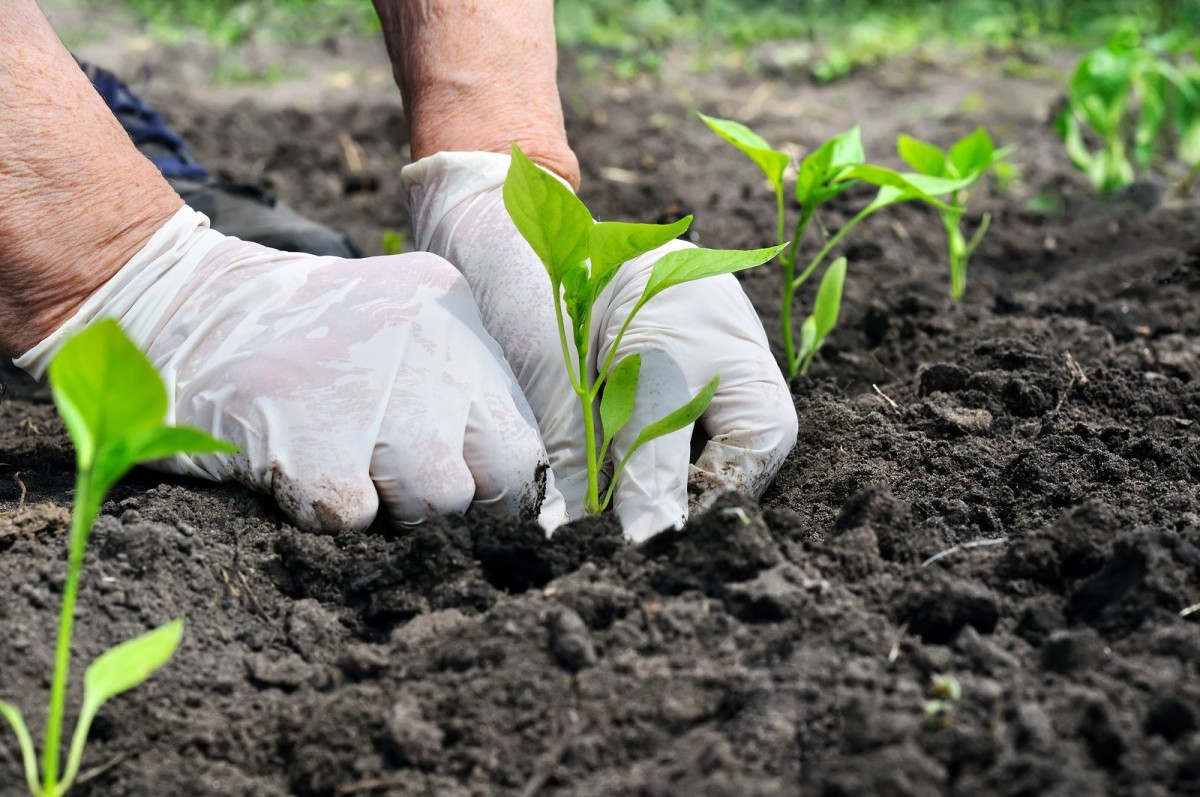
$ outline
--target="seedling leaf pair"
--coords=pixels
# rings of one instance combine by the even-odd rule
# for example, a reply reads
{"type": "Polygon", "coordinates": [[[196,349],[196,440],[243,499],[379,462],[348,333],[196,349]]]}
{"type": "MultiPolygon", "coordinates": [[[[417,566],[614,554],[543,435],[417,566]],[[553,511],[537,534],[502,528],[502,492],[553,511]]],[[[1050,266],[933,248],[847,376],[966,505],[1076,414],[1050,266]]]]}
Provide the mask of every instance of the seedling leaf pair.
{"type": "Polygon", "coordinates": [[[693,219],[689,216],[669,225],[595,222],[580,199],[559,180],[535,166],[514,143],[510,168],[503,189],[503,201],[518,231],[529,244],[549,274],[565,365],[572,385],[583,406],[588,479],[585,507],[589,512],[601,512],[611,500],[620,473],[634,452],[647,442],[688,426],[702,414],[716,390],[716,378],[682,407],[641,430],[615,468],[610,488],[601,496],[598,473],[614,437],[632,418],[641,368],[641,357],[635,353],[614,364],[623,337],[637,313],[660,292],[679,284],[760,265],[776,255],[781,247],[749,251],[724,251],[692,248],[670,252],[657,258],[642,293],[629,312],[595,378],[588,369],[592,308],[624,264],[662,246],[685,232],[693,219]],[[599,398],[602,429],[598,440],[594,427],[593,406],[599,398]]]}
{"type": "Polygon", "coordinates": [[[169,404],[166,391],[154,368],[112,320],[96,323],[66,342],[51,364],[49,374],[55,401],[76,447],[77,465],[76,495],[69,540],[68,570],[61,610],[40,778],[32,741],[19,710],[9,704],[0,702],[0,713],[16,731],[30,792],[37,797],[57,797],[65,792],[77,776],[90,724],[103,703],[143,682],[170,659],[182,638],[183,622],[179,619],[111,649],[95,660],[85,673],[83,704],[70,747],[66,770],[60,773],[59,760],[74,613],[84,555],[91,527],[108,490],[137,463],[187,453],[233,453],[237,448],[195,429],[163,425],[169,404]]]}
{"type": "Polygon", "coordinates": [[[1144,42],[1136,31],[1118,31],[1107,44],[1085,54],[1076,66],[1068,86],[1066,106],[1054,124],[1074,165],[1085,173],[1099,192],[1113,192],[1133,182],[1136,168],[1148,169],[1159,159],[1166,143],[1173,138],[1176,156],[1192,171],[1179,187],[1186,188],[1200,168],[1200,71],[1193,60],[1181,59],[1178,66],[1172,59],[1172,50],[1177,50],[1166,36],[1144,42]]]}
{"type": "MultiPolygon", "coordinates": [[[[956,207],[940,199],[966,189],[978,178],[967,174],[995,151],[986,135],[965,138],[949,155],[928,144],[910,138],[905,159],[917,172],[905,173],[867,163],[859,127],[854,127],[825,141],[801,161],[796,172],[795,198],[801,209],[790,244],[779,257],[784,283],[781,313],[785,365],[789,376],[807,372],[815,353],[836,323],[845,275],[845,261],[829,267],[824,274],[814,310],[801,327],[798,346],[791,320],[796,291],[820,268],[837,244],[869,215],[894,204],[914,200],[924,201],[945,213],[956,213],[956,207]],[[823,205],[859,182],[878,187],[875,198],[828,239],[802,269],[798,269],[798,249],[806,232],[823,205]]],[[[777,219],[777,239],[782,244],[786,237],[786,212],[783,180],[789,161],[787,154],[772,148],[766,140],[740,123],[701,115],[702,119],[716,134],[739,149],[761,168],[775,190],[777,219]]]]}
{"type": "Polygon", "coordinates": [[[961,221],[967,210],[971,190],[978,180],[1014,151],[1012,147],[998,149],[985,129],[977,129],[951,145],[948,150],[943,150],[935,145],[903,134],[897,139],[897,151],[902,159],[922,175],[925,190],[936,188],[951,195],[950,205],[939,204],[941,219],[947,231],[951,281],[951,296],[957,302],[965,293],[967,268],[971,257],[990,225],[990,216],[985,214],[973,237],[968,241],[961,229],[961,221]]]}

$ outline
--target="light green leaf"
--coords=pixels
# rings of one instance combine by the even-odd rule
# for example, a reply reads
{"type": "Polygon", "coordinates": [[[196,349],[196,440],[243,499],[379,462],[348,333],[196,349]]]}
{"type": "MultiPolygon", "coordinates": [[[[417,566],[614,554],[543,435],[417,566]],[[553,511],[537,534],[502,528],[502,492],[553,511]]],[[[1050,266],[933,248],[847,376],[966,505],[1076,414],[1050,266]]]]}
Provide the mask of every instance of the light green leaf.
{"type": "Polygon", "coordinates": [[[141,684],[170,660],[181,642],[184,628],[183,619],[177,619],[152,631],[122,643],[101,654],[87,669],[84,676],[84,697],[69,751],[67,765],[62,781],[61,792],[73,782],[78,773],[90,726],[102,705],[113,698],[141,684]]]}
{"type": "Polygon", "coordinates": [[[1158,144],[1167,117],[1166,96],[1166,81],[1159,75],[1147,75],[1144,82],[1140,108],[1134,134],[1134,159],[1142,167],[1150,166],[1157,152],[1158,144]]]}
{"type": "Polygon", "coordinates": [[[782,190],[783,176],[789,162],[789,157],[784,153],[775,150],[760,136],[743,124],[730,120],[711,117],[699,113],[700,118],[719,136],[743,153],[759,166],[777,192],[782,190]]]}
{"type": "Polygon", "coordinates": [[[815,323],[816,341],[815,345],[818,349],[825,338],[836,325],[841,305],[847,262],[846,257],[840,257],[827,268],[820,285],[814,305],[813,316],[815,323]]]}
{"type": "Polygon", "coordinates": [[[646,443],[685,428],[696,422],[707,408],[715,394],[720,382],[719,374],[713,377],[693,398],[681,407],[653,423],[643,428],[626,454],[624,461],[628,460],[632,453],[646,443]]]}
{"type": "Polygon", "coordinates": [[[115,441],[146,433],[161,425],[167,410],[167,394],[157,373],[146,358],[121,330],[115,321],[108,319],[96,323],[71,338],[56,355],[49,367],[49,376],[56,403],[75,445],[80,469],[87,470],[93,465],[100,449],[115,441]]]}
{"type": "Polygon", "coordinates": [[[18,707],[0,700],[0,715],[6,719],[12,728],[17,738],[22,757],[23,768],[25,773],[27,786],[32,796],[39,797],[42,793],[39,783],[40,779],[36,755],[32,739],[18,707]]]}
{"type": "Polygon", "coordinates": [[[887,168],[870,165],[861,165],[847,170],[845,179],[857,179],[881,187],[870,207],[872,211],[900,202],[915,199],[919,199],[944,210],[955,210],[954,206],[936,198],[970,186],[977,179],[978,175],[967,178],[952,179],[912,173],[899,173],[887,168]]]}
{"type": "Polygon", "coordinates": [[[753,250],[716,250],[691,248],[669,252],[656,262],[639,303],[643,304],[655,295],[672,286],[707,277],[734,272],[760,265],[772,259],[786,247],[786,243],[779,246],[753,250]]]}
{"type": "Polygon", "coordinates": [[[611,440],[628,422],[632,416],[640,374],[641,355],[636,353],[623,358],[613,369],[605,382],[600,405],[600,411],[603,434],[603,442],[602,451],[606,451],[611,440]]]}
{"type": "Polygon", "coordinates": [[[973,132],[953,144],[949,151],[949,161],[957,173],[957,177],[966,177],[983,173],[991,166],[996,148],[992,139],[984,128],[980,127],[973,132]]]}
{"type": "Polygon", "coordinates": [[[519,233],[530,245],[549,273],[553,285],[560,284],[567,270],[583,262],[588,257],[588,242],[593,221],[586,207],[573,192],[557,179],[533,164],[514,143],[512,147],[512,161],[503,188],[503,202],[519,233]]]}
{"type": "Polygon", "coordinates": [[[918,173],[933,176],[946,176],[946,153],[938,147],[930,143],[905,134],[900,134],[897,140],[897,152],[904,161],[918,173]]]}
{"type": "Polygon", "coordinates": [[[806,373],[808,364],[815,353],[817,344],[816,319],[810,314],[805,320],[802,326],[799,345],[797,350],[796,361],[792,376],[796,375],[794,371],[798,369],[802,363],[806,373]]]}
{"type": "Polygon", "coordinates": [[[120,694],[139,685],[170,660],[182,640],[184,625],[183,619],[178,619],[149,632],[115,646],[102,654],[89,666],[84,677],[84,711],[90,706],[97,709],[106,702],[120,694]]]}
{"type": "Polygon", "coordinates": [[[838,177],[845,169],[862,164],[865,160],[860,128],[856,126],[827,140],[802,161],[797,178],[796,197],[799,204],[819,205],[846,188],[848,184],[838,184],[838,177]]]}
{"type": "Polygon", "coordinates": [[[1068,155],[1074,165],[1079,169],[1085,171],[1090,170],[1095,157],[1087,147],[1083,134],[1081,124],[1072,109],[1068,107],[1062,111],[1055,121],[1055,129],[1063,140],[1068,155]]]}
{"type": "Polygon", "coordinates": [[[693,217],[689,215],[671,224],[660,225],[613,222],[601,222],[592,226],[589,249],[591,264],[591,296],[593,302],[616,273],[620,265],[634,258],[651,251],[679,237],[688,229],[693,217]]]}
{"type": "Polygon", "coordinates": [[[235,453],[240,450],[236,445],[215,438],[200,430],[190,427],[168,427],[164,426],[132,440],[130,457],[137,463],[167,458],[180,454],[235,453]]]}
{"type": "Polygon", "coordinates": [[[582,351],[583,337],[586,333],[585,326],[592,303],[592,293],[589,286],[588,268],[581,262],[566,271],[562,279],[563,300],[572,323],[573,335],[577,351],[582,351]]]}

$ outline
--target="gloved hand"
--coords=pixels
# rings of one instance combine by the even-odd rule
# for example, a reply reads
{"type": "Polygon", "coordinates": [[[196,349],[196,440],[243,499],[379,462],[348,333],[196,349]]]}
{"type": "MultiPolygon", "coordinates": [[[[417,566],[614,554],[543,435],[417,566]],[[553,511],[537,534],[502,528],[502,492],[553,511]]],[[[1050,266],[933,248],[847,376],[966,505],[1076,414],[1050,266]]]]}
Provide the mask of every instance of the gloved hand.
{"type": "MultiPolygon", "coordinates": [[[[644,426],[686,403],[717,372],[722,377],[718,391],[701,421],[710,439],[699,459],[689,469],[691,429],[685,429],[646,445],[629,462],[615,491],[615,507],[627,537],[639,542],[687,518],[689,479],[698,490],[729,488],[760,496],[796,441],[797,418],[786,383],[769,350],[762,323],[734,277],[725,275],[670,288],[639,312],[622,341],[615,362],[635,351],[643,355],[635,415],[614,440],[613,457],[619,461],[644,426]]],[[[479,305],[485,326],[500,344],[536,416],[569,514],[577,518],[582,511],[586,479],[581,405],[565,374],[548,277],[543,266],[513,225],[503,205],[502,187],[511,158],[505,154],[450,152],[427,157],[403,169],[402,178],[410,198],[416,247],[443,256],[463,272],[479,305]]],[[[691,245],[678,240],[627,263],[601,295],[592,319],[592,369],[607,356],[617,332],[645,286],[655,261],[666,252],[691,245]]]]}
{"type": "Polygon", "coordinates": [[[554,487],[536,422],[494,340],[486,332],[465,282],[453,268],[433,255],[420,254],[352,260],[286,253],[227,237],[208,228],[208,218],[184,206],[61,328],[14,362],[39,379],[64,340],[96,318],[114,317],[149,357],[168,385],[173,423],[191,425],[239,445],[242,453],[180,457],[157,464],[164,470],[217,480],[234,480],[274,496],[282,509],[304,529],[334,532],[368,526],[383,503],[394,520],[405,525],[470,507],[540,518],[547,529],[564,521],[563,502],[554,487]]]}

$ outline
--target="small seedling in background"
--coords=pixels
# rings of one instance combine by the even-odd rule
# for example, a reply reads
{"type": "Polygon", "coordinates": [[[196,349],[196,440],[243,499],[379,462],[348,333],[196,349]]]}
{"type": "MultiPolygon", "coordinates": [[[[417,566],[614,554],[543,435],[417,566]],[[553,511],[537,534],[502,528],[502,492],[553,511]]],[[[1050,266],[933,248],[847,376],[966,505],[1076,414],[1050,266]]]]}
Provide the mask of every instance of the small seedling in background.
{"type": "Polygon", "coordinates": [[[908,165],[921,174],[953,180],[969,180],[967,184],[952,192],[948,207],[940,208],[940,215],[947,232],[951,281],[951,296],[954,301],[960,301],[965,293],[967,269],[971,256],[986,233],[992,217],[985,213],[974,235],[968,241],[960,226],[968,207],[971,191],[982,176],[1002,162],[1014,148],[997,149],[986,130],[979,128],[944,150],[930,143],[902,134],[897,139],[897,152],[908,165]]]}
{"type": "Polygon", "coordinates": [[[667,253],[657,260],[640,298],[630,310],[594,380],[589,369],[590,325],[594,303],[626,262],[677,238],[690,227],[691,215],[669,225],[596,222],[582,201],[561,182],[533,164],[514,143],[511,164],[503,189],[504,204],[516,227],[540,259],[549,275],[567,377],[583,406],[588,485],[585,500],[585,511],[598,514],[610,504],[619,476],[632,455],[645,443],[689,426],[705,411],[718,386],[719,374],[683,406],[641,430],[615,469],[604,496],[599,491],[599,471],[608,454],[612,439],[632,418],[641,365],[639,353],[613,362],[626,330],[641,308],[661,292],[678,284],[760,265],[777,255],[781,247],[747,251],[732,251],[691,248],[667,253]],[[598,440],[593,411],[598,399],[602,429],[598,440]]]}
{"type": "MultiPolygon", "coordinates": [[[[790,241],[779,257],[785,281],[781,307],[781,321],[785,351],[784,359],[789,377],[807,372],[815,354],[836,323],[841,300],[846,264],[841,258],[826,270],[812,313],[802,328],[798,346],[792,321],[795,294],[823,263],[835,246],[862,221],[877,211],[900,202],[919,199],[944,210],[952,209],[936,198],[967,187],[971,181],[900,172],[866,163],[859,127],[829,139],[800,162],[796,177],[795,196],[801,210],[790,241]],[[823,204],[860,182],[878,186],[876,197],[829,238],[797,275],[799,244],[823,204]]],[[[741,123],[700,115],[714,132],[747,156],[765,173],[775,193],[777,216],[777,239],[781,245],[786,241],[787,227],[784,178],[791,159],[787,154],[774,149],[759,135],[741,123]]]]}
{"type": "Polygon", "coordinates": [[[955,711],[962,695],[961,685],[953,675],[939,674],[932,677],[929,692],[931,697],[923,703],[923,716],[927,725],[936,728],[949,728],[954,726],[955,711]]]}
{"type": "Polygon", "coordinates": [[[1193,59],[1176,65],[1173,58],[1187,41],[1171,35],[1145,41],[1135,30],[1120,30],[1104,45],[1085,54],[1076,67],[1068,85],[1066,106],[1054,122],[1073,164],[1086,174],[1097,190],[1106,193],[1117,191],[1135,181],[1135,169],[1147,170],[1159,160],[1173,138],[1176,157],[1190,170],[1179,186],[1185,190],[1200,172],[1200,68],[1193,59]]]}
{"type": "Polygon", "coordinates": [[[57,797],[65,793],[77,777],[89,728],[101,705],[143,682],[170,659],[182,639],[182,618],[107,650],[85,671],[83,702],[69,748],[66,769],[60,772],[59,762],[74,615],[84,555],[93,522],[108,491],[136,464],[186,453],[236,452],[236,448],[193,428],[164,426],[169,396],[155,370],[114,321],[106,319],[68,340],[50,365],[49,374],[55,401],[76,449],[77,465],[75,498],[69,537],[68,570],[63,592],[40,776],[32,740],[19,709],[0,700],[0,714],[12,725],[19,742],[28,788],[34,797],[57,797]]]}
{"type": "Polygon", "coordinates": [[[380,249],[383,254],[388,256],[402,254],[407,250],[407,238],[404,233],[391,229],[387,229],[383,234],[381,240],[380,249]]]}

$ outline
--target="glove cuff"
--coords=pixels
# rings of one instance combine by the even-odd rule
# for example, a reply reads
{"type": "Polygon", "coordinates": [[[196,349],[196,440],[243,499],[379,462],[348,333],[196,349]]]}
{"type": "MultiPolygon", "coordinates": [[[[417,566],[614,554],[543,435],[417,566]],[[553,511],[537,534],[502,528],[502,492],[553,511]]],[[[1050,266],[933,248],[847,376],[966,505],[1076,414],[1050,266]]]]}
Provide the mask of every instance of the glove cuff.
{"type": "Polygon", "coordinates": [[[118,272],[86,301],[77,312],[49,336],[14,360],[14,364],[38,380],[42,379],[54,355],[71,336],[99,318],[112,318],[118,321],[124,330],[139,347],[144,349],[154,330],[176,302],[181,292],[206,254],[226,236],[210,229],[209,218],[184,204],[118,272]]]}
{"type": "MultiPolygon", "coordinates": [[[[428,252],[433,238],[441,223],[452,210],[480,195],[503,185],[511,162],[511,156],[492,152],[475,151],[471,152],[442,152],[421,159],[403,168],[400,174],[402,185],[409,198],[415,249],[428,252]]],[[[539,167],[572,190],[569,183],[551,170],[539,167]]]]}

